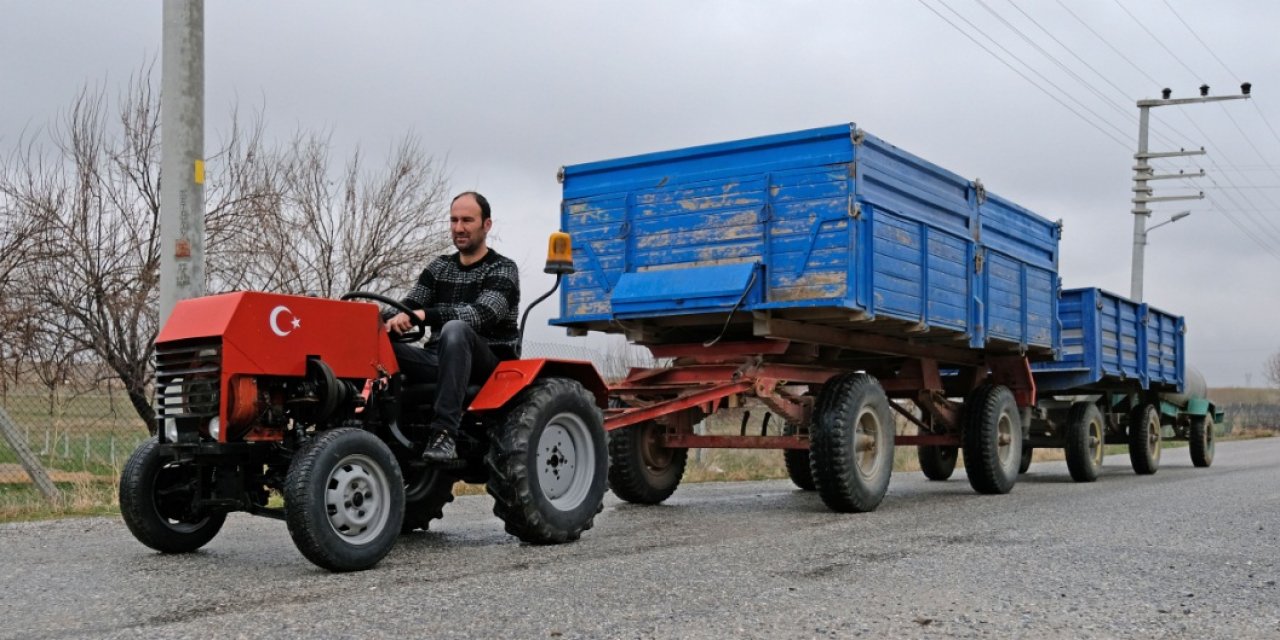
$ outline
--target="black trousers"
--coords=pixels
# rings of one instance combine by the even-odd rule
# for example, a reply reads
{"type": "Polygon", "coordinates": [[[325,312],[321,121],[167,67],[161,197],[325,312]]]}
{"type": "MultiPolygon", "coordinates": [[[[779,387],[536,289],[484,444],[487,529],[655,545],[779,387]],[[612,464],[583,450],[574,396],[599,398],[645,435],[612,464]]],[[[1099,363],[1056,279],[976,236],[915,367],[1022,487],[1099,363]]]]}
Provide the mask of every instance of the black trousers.
{"type": "Polygon", "coordinates": [[[437,395],[434,402],[434,416],[430,426],[446,430],[453,436],[457,436],[464,407],[465,394],[468,384],[483,384],[500,361],[484,339],[477,335],[469,325],[458,319],[443,324],[439,339],[422,348],[408,343],[393,343],[393,348],[400,368],[409,384],[424,383],[437,383],[437,395]]]}

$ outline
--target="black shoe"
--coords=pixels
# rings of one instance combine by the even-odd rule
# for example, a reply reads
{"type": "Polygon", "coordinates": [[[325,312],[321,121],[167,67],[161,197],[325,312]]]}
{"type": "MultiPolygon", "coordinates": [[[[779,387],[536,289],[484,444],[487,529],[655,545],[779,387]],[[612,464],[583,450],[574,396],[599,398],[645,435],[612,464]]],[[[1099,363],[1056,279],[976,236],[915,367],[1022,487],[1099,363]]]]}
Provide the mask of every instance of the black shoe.
{"type": "Polygon", "coordinates": [[[457,460],[456,444],[452,436],[446,430],[435,430],[429,439],[427,446],[422,455],[422,459],[427,462],[437,464],[452,462],[457,460]]]}

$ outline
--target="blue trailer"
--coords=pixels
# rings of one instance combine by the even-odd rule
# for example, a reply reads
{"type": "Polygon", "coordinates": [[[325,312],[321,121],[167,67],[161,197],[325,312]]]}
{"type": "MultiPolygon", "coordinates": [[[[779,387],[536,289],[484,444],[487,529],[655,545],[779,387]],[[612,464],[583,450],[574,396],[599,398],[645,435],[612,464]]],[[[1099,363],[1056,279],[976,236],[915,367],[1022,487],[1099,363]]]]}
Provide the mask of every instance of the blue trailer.
{"type": "Polygon", "coordinates": [[[1159,467],[1161,441],[1167,438],[1189,440],[1194,464],[1207,467],[1212,462],[1215,410],[1207,398],[1202,377],[1189,373],[1185,360],[1184,336],[1187,329],[1183,318],[1096,288],[1063,290],[1058,305],[1063,343],[1059,359],[1032,364],[1039,399],[1024,446],[1024,472],[1033,447],[1064,448],[1070,473],[1076,481],[1094,481],[1103,457],[1103,444],[1128,444],[1132,466],[1138,474],[1153,474],[1159,467]]]}
{"type": "Polygon", "coordinates": [[[1061,346],[1058,267],[1059,225],[987,190],[981,182],[961,177],[847,124],[564,167],[561,227],[574,238],[576,273],[565,280],[556,324],[577,335],[590,331],[616,332],[672,361],[672,366],[636,371],[611,390],[618,407],[605,418],[610,437],[610,486],[620,497],[635,502],[658,503],[675,491],[690,447],[784,448],[791,478],[839,512],[874,510],[887,488],[895,444],[920,446],[922,463],[950,474],[961,450],[971,485],[982,493],[1006,493],[1016,480],[1022,444],[1036,401],[1031,362],[1052,360],[1061,346]],[[766,423],[758,435],[700,436],[691,429],[700,419],[745,398],[755,399],[781,418],[772,432],[766,423]],[[919,425],[919,436],[895,436],[893,410],[919,425]],[[920,409],[918,416],[890,399],[911,399],[920,409]]]}

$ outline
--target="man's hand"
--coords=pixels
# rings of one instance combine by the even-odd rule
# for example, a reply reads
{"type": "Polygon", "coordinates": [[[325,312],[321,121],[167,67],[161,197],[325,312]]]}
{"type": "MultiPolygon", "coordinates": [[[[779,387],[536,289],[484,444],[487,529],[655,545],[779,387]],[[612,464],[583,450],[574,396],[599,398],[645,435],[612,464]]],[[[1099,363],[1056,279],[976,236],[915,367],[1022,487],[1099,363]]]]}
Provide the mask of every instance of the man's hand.
{"type": "MultiPolygon", "coordinates": [[[[389,332],[398,333],[404,333],[414,326],[413,320],[406,314],[402,312],[389,319],[386,323],[386,327],[389,332]]],[[[425,320],[425,312],[421,310],[415,310],[414,314],[420,322],[425,320]]]]}

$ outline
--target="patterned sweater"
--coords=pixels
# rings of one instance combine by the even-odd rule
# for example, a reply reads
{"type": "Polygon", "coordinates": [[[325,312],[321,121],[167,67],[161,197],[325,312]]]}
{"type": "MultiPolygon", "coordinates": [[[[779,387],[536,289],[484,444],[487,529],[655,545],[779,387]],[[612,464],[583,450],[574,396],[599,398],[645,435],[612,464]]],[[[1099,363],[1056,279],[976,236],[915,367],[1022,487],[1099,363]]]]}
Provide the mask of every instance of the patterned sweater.
{"type": "Polygon", "coordinates": [[[519,277],[516,263],[490,248],[481,260],[468,266],[463,266],[458,253],[438,256],[422,272],[417,282],[403,301],[406,306],[426,311],[426,323],[433,329],[429,343],[437,342],[442,324],[451,320],[462,320],[472,327],[480,337],[484,338],[499,358],[518,357],[519,339],[517,317],[519,305],[519,277]]]}

